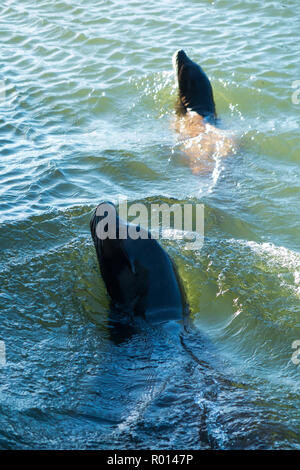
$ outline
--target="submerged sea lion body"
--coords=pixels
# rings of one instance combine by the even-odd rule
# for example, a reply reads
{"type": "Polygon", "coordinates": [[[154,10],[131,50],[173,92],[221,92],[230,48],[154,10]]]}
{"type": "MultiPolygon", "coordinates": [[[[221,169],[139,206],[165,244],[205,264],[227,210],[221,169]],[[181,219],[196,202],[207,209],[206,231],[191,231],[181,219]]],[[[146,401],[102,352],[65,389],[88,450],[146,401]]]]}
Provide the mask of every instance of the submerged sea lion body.
{"type": "Polygon", "coordinates": [[[174,127],[180,136],[181,148],[188,157],[188,163],[194,173],[209,171],[211,165],[217,157],[223,157],[229,154],[234,148],[233,140],[226,132],[215,127],[217,120],[216,111],[212,87],[210,81],[202,68],[188,57],[183,50],[179,50],[173,56],[173,65],[178,86],[179,97],[176,109],[177,115],[174,127]]]}
{"type": "Polygon", "coordinates": [[[138,230],[140,237],[136,239],[130,238],[129,233],[130,225],[123,222],[117,215],[115,206],[111,203],[101,203],[93,214],[90,224],[91,231],[102,276],[114,308],[127,313],[134,317],[140,316],[153,323],[162,323],[171,320],[181,321],[188,309],[183,288],[175,266],[169,256],[156,240],[152,238],[150,233],[142,229],[138,230]],[[116,229],[114,234],[102,239],[103,228],[107,221],[113,221],[116,229]],[[121,229],[126,236],[125,240],[121,237],[121,229]]]}

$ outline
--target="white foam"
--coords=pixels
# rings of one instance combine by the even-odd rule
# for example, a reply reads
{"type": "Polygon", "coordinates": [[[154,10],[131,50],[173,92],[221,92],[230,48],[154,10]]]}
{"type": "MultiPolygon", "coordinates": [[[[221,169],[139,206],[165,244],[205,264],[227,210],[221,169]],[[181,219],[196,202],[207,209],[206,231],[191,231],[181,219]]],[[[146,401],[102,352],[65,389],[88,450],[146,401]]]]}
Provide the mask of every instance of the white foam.
{"type": "MultiPolygon", "coordinates": [[[[262,243],[258,243],[253,241],[249,241],[232,239],[231,241],[235,242],[248,247],[255,253],[264,258],[268,266],[273,267],[279,267],[284,268],[288,270],[293,273],[294,279],[294,286],[287,286],[293,288],[295,294],[300,298],[300,252],[294,251],[282,246],[276,246],[275,244],[266,242],[262,243]]],[[[287,285],[286,281],[282,281],[283,285],[287,285]]]]}

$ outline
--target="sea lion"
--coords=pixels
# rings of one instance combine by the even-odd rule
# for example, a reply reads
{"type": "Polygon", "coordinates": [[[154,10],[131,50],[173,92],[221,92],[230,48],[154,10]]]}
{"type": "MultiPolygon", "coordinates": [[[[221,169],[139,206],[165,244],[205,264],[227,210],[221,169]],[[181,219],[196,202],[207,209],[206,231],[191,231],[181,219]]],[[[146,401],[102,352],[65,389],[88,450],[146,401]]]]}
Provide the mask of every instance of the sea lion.
{"type": "Polygon", "coordinates": [[[189,58],[183,50],[179,50],[174,53],[172,60],[179,88],[179,98],[180,104],[184,113],[191,112],[195,112],[206,119],[208,121],[215,123],[216,117],[216,112],[212,86],[206,74],[203,69],[189,58]]]}
{"type": "Polygon", "coordinates": [[[183,50],[179,50],[175,52],[172,60],[176,79],[178,86],[178,101],[176,106],[177,116],[174,126],[180,137],[181,148],[188,157],[188,164],[192,169],[193,173],[208,172],[212,164],[218,157],[224,157],[234,150],[234,142],[229,133],[216,127],[217,122],[217,118],[212,86],[208,78],[203,69],[189,58],[183,50]]]}
{"type": "Polygon", "coordinates": [[[95,211],[90,222],[91,235],[94,243],[102,277],[111,300],[112,307],[133,317],[142,317],[152,323],[160,324],[172,320],[179,322],[184,319],[184,315],[188,310],[185,293],[175,266],[170,257],[155,239],[151,237],[151,233],[142,228],[127,224],[118,216],[115,206],[109,202],[101,202],[95,211]],[[132,233],[136,234],[134,239],[132,233]]]}

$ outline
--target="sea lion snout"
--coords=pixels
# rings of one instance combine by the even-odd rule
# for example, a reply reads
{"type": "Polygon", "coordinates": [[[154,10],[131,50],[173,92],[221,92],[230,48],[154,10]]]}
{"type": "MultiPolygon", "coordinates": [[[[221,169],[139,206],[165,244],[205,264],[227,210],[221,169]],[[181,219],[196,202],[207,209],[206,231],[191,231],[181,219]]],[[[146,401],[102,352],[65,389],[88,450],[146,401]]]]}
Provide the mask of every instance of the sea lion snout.
{"type": "Polygon", "coordinates": [[[189,59],[187,55],[183,49],[178,49],[173,55],[173,60],[176,61],[183,62],[181,61],[189,60],[189,59]]]}
{"type": "Polygon", "coordinates": [[[109,216],[109,220],[113,218],[113,216],[115,220],[117,217],[116,207],[115,206],[112,202],[108,201],[102,201],[102,202],[98,204],[97,208],[94,211],[92,217],[90,221],[90,227],[93,238],[97,237],[97,227],[98,223],[109,216]]]}
{"type": "Polygon", "coordinates": [[[118,243],[119,219],[115,205],[109,201],[102,201],[97,207],[94,211],[90,221],[90,228],[92,237],[97,253],[98,259],[110,250],[111,245],[118,243]]]}
{"type": "Polygon", "coordinates": [[[179,71],[183,64],[187,62],[187,60],[189,60],[188,56],[186,54],[183,49],[179,49],[173,54],[172,59],[173,67],[176,78],[177,80],[179,71]]]}

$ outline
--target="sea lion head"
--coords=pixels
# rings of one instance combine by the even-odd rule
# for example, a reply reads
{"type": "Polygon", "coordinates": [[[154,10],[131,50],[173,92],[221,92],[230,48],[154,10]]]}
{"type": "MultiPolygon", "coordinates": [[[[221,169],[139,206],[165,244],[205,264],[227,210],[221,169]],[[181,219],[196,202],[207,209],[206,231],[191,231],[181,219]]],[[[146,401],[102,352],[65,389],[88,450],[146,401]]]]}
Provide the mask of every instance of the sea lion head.
{"type": "Polygon", "coordinates": [[[119,277],[124,271],[128,279],[132,276],[132,271],[130,263],[123,248],[124,240],[120,239],[119,234],[120,224],[122,224],[117,213],[115,205],[112,202],[104,201],[99,204],[94,212],[90,222],[91,235],[94,243],[101,273],[107,288],[110,297],[118,303],[124,303],[127,298],[127,294],[126,289],[123,289],[119,277]]]}
{"type": "Polygon", "coordinates": [[[194,111],[204,117],[215,119],[216,113],[212,87],[210,82],[207,76],[201,67],[190,59],[183,50],[177,50],[173,56],[173,65],[176,79],[178,84],[179,94],[179,105],[178,110],[184,113],[188,111],[194,111]]]}

